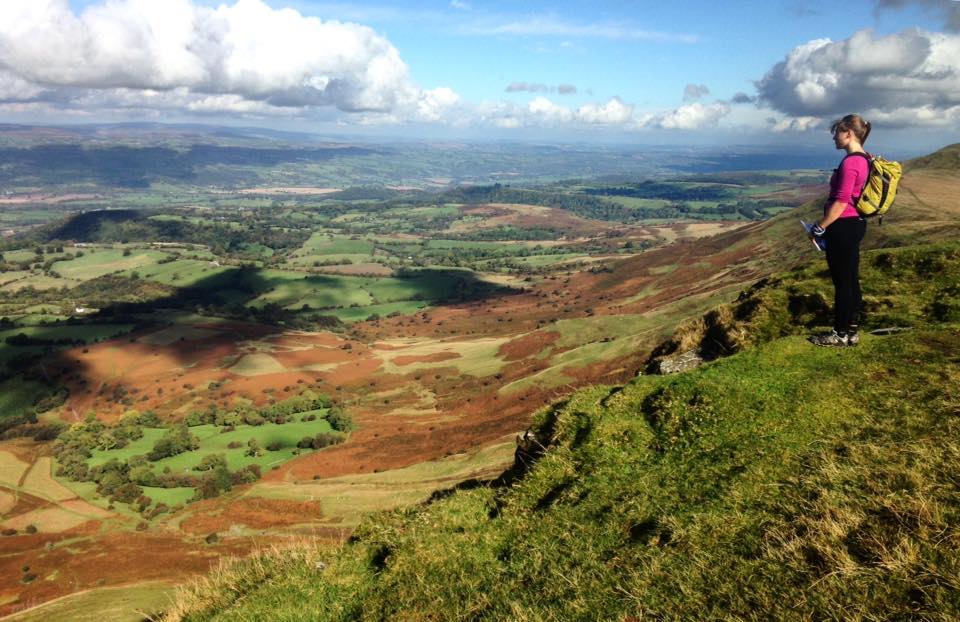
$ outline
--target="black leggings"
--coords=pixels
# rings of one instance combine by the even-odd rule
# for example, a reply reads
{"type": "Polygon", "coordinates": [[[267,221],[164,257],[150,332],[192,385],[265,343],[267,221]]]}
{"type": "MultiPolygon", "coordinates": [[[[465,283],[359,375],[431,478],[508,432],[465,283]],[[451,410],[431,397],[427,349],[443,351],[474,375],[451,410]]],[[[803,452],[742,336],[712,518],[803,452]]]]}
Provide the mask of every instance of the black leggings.
{"type": "Polygon", "coordinates": [[[824,236],[826,241],[826,256],[835,291],[834,306],[834,329],[839,333],[847,333],[851,326],[857,324],[862,306],[862,297],[859,279],[859,257],[860,245],[866,231],[866,221],[860,218],[853,217],[838,219],[827,228],[824,236]]]}

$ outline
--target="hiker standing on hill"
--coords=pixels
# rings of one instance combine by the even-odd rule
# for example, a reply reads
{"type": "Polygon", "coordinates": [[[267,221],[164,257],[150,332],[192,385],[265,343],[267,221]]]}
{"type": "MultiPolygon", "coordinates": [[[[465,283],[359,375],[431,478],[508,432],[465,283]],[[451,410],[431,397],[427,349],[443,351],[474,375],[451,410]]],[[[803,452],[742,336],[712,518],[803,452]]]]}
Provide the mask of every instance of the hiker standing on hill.
{"type": "Polygon", "coordinates": [[[826,241],[825,251],[831,277],[835,288],[834,307],[834,329],[830,334],[814,336],[810,341],[819,346],[841,346],[856,345],[859,341],[858,326],[862,300],[859,278],[859,261],[860,245],[866,231],[866,222],[859,214],[855,206],[864,186],[869,172],[868,155],[864,153],[863,145],[870,133],[871,124],[852,113],[833,123],[831,127],[836,149],[844,150],[846,154],[831,178],[829,198],[824,206],[824,215],[811,229],[811,236],[826,241]]]}

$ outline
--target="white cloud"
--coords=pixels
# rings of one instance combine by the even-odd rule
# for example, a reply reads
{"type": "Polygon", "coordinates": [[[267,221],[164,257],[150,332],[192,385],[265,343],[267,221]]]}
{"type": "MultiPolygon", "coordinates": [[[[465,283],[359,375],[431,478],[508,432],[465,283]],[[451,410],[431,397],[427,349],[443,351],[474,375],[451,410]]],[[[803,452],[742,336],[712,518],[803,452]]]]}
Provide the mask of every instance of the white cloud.
{"type": "Polygon", "coordinates": [[[39,97],[44,91],[44,89],[34,84],[23,79],[11,72],[0,69],[0,102],[29,101],[39,97]]]}
{"type": "Polygon", "coordinates": [[[943,119],[956,119],[960,105],[960,35],[928,32],[920,29],[911,28],[886,36],[877,36],[870,30],[863,30],[842,41],[819,39],[798,46],[768,72],[757,84],[760,102],[793,118],[816,117],[825,121],[856,111],[869,119],[882,119],[890,125],[908,126],[921,125],[944,125],[943,119]]]}
{"type": "Polygon", "coordinates": [[[778,133],[795,132],[805,132],[823,126],[824,122],[820,119],[815,117],[791,117],[784,119],[770,119],[770,126],[771,130],[778,133]]]}
{"type": "Polygon", "coordinates": [[[640,125],[646,128],[676,130],[699,130],[717,126],[720,120],[731,112],[731,107],[723,101],[708,105],[697,103],[685,104],[672,111],[648,116],[640,120],[640,125]]]}
{"type": "Polygon", "coordinates": [[[139,92],[141,101],[179,101],[187,110],[264,111],[273,108],[332,107],[348,113],[369,111],[407,115],[433,114],[453,92],[422,91],[411,81],[408,68],[391,42],[365,26],[306,17],[291,9],[272,9],[261,0],[241,0],[211,8],[186,0],[113,0],[91,6],[76,15],[65,0],[4,0],[0,5],[0,99],[21,99],[47,94],[51,101],[104,100],[116,95],[121,106],[138,97],[117,89],[139,92]],[[165,100],[149,91],[176,93],[165,100]]]}
{"type": "Polygon", "coordinates": [[[633,106],[623,103],[618,97],[614,97],[605,104],[601,105],[593,103],[586,104],[578,108],[576,116],[580,122],[588,124],[619,125],[625,124],[631,121],[633,117],[633,106]]]}
{"type": "Polygon", "coordinates": [[[550,125],[564,124],[568,123],[574,119],[574,114],[569,108],[555,104],[547,98],[541,96],[534,99],[528,104],[527,109],[535,123],[550,125]]]}
{"type": "Polygon", "coordinates": [[[460,103],[460,98],[455,92],[448,88],[444,87],[440,87],[429,91],[424,91],[418,102],[417,110],[419,119],[424,121],[435,122],[440,121],[445,119],[448,112],[450,111],[460,103]]]}

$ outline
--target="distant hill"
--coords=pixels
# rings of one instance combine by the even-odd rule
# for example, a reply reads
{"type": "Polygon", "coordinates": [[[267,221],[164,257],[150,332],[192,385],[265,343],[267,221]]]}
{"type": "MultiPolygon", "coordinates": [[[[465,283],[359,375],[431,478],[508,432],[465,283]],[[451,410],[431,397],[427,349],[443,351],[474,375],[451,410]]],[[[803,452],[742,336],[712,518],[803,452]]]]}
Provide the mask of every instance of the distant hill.
{"type": "Polygon", "coordinates": [[[271,167],[286,163],[314,163],[341,157],[371,155],[375,150],[351,146],[311,148],[283,148],[206,144],[185,145],[181,147],[155,146],[138,147],[125,145],[42,144],[26,147],[0,148],[0,182],[12,185],[28,180],[32,183],[47,187],[68,184],[94,183],[102,186],[120,188],[147,188],[158,181],[193,182],[197,177],[197,171],[204,167],[271,167]]]}
{"type": "Polygon", "coordinates": [[[907,172],[929,169],[943,170],[956,172],[960,170],[960,142],[943,148],[931,154],[914,159],[905,163],[905,168],[907,172]]]}
{"type": "MultiPolygon", "coordinates": [[[[439,495],[424,506],[368,517],[345,547],[331,547],[305,542],[227,565],[182,593],[166,620],[349,620],[378,619],[560,620],[815,619],[954,619],[960,617],[960,554],[953,544],[960,536],[960,505],[953,476],[958,471],[960,311],[955,288],[960,280],[960,244],[956,243],[959,179],[955,146],[908,163],[901,198],[882,226],[872,226],[862,264],[871,327],[898,325],[914,329],[891,336],[865,335],[860,347],[838,350],[812,347],[802,336],[826,322],[830,293],[822,262],[802,237],[797,218],[818,211],[822,202],[699,243],[654,250],[618,264],[597,289],[622,295],[642,285],[660,303],[687,295],[716,296],[765,272],[769,277],[713,310],[714,320],[690,318],[693,324],[722,328],[722,334],[682,327],[697,339],[721,337],[735,354],[677,376],[642,376],[623,386],[588,388],[536,414],[531,436],[519,444],[515,467],[491,483],[471,482],[439,495]]],[[[624,308],[649,305],[641,298],[624,308]]]]}
{"type": "Polygon", "coordinates": [[[0,141],[15,139],[37,143],[91,141],[101,141],[113,144],[126,141],[138,145],[167,142],[178,139],[190,142],[208,141],[212,138],[262,145],[264,141],[314,145],[326,139],[315,134],[281,131],[255,127],[220,126],[196,124],[122,123],[118,124],[96,124],[49,126],[37,126],[10,124],[0,124],[0,141]]]}

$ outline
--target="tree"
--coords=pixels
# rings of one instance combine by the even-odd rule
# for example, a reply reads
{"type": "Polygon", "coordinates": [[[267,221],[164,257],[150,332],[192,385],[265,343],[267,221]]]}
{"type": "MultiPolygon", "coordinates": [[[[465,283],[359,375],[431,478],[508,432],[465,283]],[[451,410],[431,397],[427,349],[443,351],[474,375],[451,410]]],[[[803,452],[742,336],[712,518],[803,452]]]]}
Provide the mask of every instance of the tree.
{"type": "Polygon", "coordinates": [[[210,471],[220,467],[227,468],[227,462],[224,453],[218,453],[216,454],[210,454],[204,457],[201,462],[194,468],[199,471],[210,471]]]}
{"type": "Polygon", "coordinates": [[[143,493],[143,489],[138,485],[132,482],[127,482],[117,487],[114,493],[111,497],[111,500],[115,502],[132,503],[138,499],[143,493]]]}
{"type": "Polygon", "coordinates": [[[338,408],[332,408],[327,415],[327,419],[333,429],[340,432],[349,432],[355,429],[355,424],[351,416],[347,414],[338,408]]]}
{"type": "Polygon", "coordinates": [[[190,451],[199,448],[199,442],[190,432],[188,428],[185,424],[180,424],[167,430],[163,437],[156,441],[152,450],[147,456],[148,460],[155,461],[171,456],[177,455],[186,451],[190,451]]]}
{"type": "Polygon", "coordinates": [[[261,455],[261,451],[259,443],[256,438],[250,438],[247,444],[248,449],[245,453],[246,456],[252,457],[256,457],[261,455]]]}

